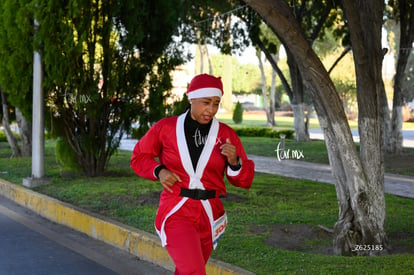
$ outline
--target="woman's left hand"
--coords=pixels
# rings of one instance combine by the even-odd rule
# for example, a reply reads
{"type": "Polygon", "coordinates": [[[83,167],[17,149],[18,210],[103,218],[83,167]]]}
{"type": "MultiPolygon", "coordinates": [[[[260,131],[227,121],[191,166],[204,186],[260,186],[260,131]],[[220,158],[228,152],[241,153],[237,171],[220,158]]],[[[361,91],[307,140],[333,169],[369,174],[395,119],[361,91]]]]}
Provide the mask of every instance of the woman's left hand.
{"type": "Polygon", "coordinates": [[[221,152],[223,155],[227,157],[227,160],[230,165],[237,165],[238,163],[238,161],[236,151],[236,147],[231,143],[229,138],[227,138],[225,143],[224,144],[220,146],[221,152]]]}

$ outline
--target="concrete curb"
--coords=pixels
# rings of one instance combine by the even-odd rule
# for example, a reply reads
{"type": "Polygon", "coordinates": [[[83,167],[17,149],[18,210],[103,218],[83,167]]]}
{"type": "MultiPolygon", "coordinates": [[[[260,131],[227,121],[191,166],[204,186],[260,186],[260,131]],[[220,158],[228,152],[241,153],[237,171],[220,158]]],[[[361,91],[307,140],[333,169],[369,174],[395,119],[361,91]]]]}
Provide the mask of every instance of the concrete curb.
{"type": "MultiPolygon", "coordinates": [[[[7,181],[0,179],[0,194],[24,207],[30,209],[41,216],[60,224],[64,225],[88,235],[92,237],[124,250],[142,259],[156,264],[162,266],[167,269],[173,271],[175,267],[166,250],[161,245],[157,236],[122,224],[112,220],[84,210],[69,204],[60,201],[7,181]]],[[[214,259],[210,259],[206,267],[207,274],[217,275],[238,274],[255,274],[240,268],[214,259]]]]}

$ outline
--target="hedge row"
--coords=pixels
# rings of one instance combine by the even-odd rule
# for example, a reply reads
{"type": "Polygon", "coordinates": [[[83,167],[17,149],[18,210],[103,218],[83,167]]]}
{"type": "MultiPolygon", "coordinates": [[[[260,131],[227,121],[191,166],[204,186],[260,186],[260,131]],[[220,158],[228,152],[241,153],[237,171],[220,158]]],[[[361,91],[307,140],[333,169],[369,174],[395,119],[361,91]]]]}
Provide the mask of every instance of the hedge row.
{"type": "Polygon", "coordinates": [[[280,134],[284,134],[286,139],[293,139],[294,137],[294,131],[292,130],[277,130],[270,128],[260,127],[240,128],[235,127],[233,128],[238,135],[238,136],[251,137],[263,137],[280,138],[280,134]]]}

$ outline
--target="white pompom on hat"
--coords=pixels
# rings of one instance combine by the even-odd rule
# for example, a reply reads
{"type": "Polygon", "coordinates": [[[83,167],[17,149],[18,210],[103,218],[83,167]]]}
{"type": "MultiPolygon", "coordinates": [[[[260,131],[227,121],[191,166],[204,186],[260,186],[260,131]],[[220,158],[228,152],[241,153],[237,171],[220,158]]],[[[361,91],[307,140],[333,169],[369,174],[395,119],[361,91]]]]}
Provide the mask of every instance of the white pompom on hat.
{"type": "Polygon", "coordinates": [[[188,87],[187,91],[187,95],[188,99],[209,97],[216,96],[221,98],[223,94],[223,85],[220,77],[216,77],[208,74],[199,74],[192,79],[188,87]]]}

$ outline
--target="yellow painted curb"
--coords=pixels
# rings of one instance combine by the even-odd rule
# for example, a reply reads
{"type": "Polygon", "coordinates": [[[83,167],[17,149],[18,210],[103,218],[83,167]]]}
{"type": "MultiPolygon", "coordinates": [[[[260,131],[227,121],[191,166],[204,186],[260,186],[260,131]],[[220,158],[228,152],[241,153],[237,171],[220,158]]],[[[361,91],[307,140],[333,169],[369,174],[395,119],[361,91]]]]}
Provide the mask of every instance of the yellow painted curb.
{"type": "MultiPolygon", "coordinates": [[[[17,203],[52,221],[59,223],[84,233],[92,237],[124,250],[144,260],[152,262],[165,268],[173,271],[175,267],[166,250],[161,245],[157,236],[122,224],[99,215],[90,213],[74,206],[36,192],[16,184],[0,179],[0,194],[17,203]]],[[[240,268],[214,259],[210,259],[206,267],[206,271],[208,275],[254,274],[240,268]]]]}

